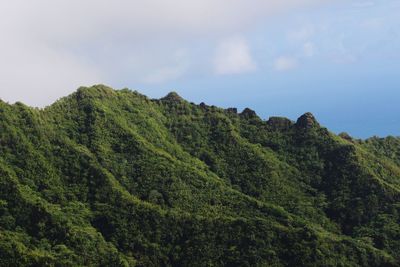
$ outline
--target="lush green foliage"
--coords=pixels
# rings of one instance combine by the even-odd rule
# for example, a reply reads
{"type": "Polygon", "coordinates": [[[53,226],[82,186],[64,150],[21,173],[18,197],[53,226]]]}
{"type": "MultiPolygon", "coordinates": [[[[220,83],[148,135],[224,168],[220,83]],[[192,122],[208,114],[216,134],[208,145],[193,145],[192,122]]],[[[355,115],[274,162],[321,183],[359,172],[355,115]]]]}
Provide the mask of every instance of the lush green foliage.
{"type": "Polygon", "coordinates": [[[0,266],[400,266],[400,142],[398,138],[353,140],[347,135],[339,137],[322,128],[310,113],[306,113],[295,123],[287,119],[274,117],[264,122],[249,108],[238,114],[236,109],[223,109],[203,104],[197,105],[187,102],[173,92],[158,101],[128,90],[117,91],[100,85],[89,88],[84,88],[44,109],[34,109],[19,103],[11,105],[0,101],[0,266]]]}

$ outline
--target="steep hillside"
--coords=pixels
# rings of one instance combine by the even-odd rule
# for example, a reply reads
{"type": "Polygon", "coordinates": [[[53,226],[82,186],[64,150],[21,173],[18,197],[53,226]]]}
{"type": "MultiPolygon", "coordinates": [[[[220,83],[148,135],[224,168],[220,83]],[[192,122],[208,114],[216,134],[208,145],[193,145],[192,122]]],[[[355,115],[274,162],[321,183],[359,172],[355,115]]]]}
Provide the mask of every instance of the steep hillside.
{"type": "Polygon", "coordinates": [[[173,92],[160,99],[152,99],[127,89],[117,91],[102,85],[81,89],[44,109],[34,109],[19,103],[12,105],[0,102],[0,266],[400,266],[400,143],[398,138],[355,140],[346,135],[336,136],[320,125],[311,113],[306,113],[295,122],[279,117],[262,120],[249,108],[240,113],[234,108],[224,109],[204,104],[192,104],[173,92]]]}

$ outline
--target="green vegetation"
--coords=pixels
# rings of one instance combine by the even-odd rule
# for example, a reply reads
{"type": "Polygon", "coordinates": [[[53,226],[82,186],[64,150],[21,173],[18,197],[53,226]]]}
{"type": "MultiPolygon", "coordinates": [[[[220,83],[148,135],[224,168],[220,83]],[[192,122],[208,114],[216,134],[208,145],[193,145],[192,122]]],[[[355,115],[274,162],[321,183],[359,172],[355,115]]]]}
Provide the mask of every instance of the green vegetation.
{"type": "Polygon", "coordinates": [[[34,109],[19,103],[11,105],[0,101],[0,266],[400,266],[400,138],[354,140],[346,134],[338,136],[321,127],[311,113],[306,113],[295,122],[275,116],[264,122],[249,108],[238,114],[236,109],[223,109],[203,104],[195,105],[172,93],[157,101],[126,89],[118,91],[99,85],[89,88],[84,88],[44,109],[34,109]]]}

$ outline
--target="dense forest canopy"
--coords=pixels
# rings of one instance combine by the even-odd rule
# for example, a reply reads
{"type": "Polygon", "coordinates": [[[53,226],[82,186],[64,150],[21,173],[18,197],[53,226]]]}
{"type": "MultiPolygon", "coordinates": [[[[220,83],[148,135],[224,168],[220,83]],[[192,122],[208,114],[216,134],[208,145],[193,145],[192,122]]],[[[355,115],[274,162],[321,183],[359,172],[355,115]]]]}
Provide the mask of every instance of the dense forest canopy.
{"type": "Polygon", "coordinates": [[[188,102],[174,92],[161,99],[152,99],[131,90],[114,90],[102,85],[88,88],[82,87],[72,94],[43,109],[32,108],[20,103],[10,104],[0,101],[0,266],[400,266],[400,138],[393,137],[358,140],[346,134],[335,135],[320,125],[311,113],[305,113],[296,122],[276,116],[264,121],[248,108],[239,113],[235,108],[224,109],[202,103],[198,105],[188,102]]]}

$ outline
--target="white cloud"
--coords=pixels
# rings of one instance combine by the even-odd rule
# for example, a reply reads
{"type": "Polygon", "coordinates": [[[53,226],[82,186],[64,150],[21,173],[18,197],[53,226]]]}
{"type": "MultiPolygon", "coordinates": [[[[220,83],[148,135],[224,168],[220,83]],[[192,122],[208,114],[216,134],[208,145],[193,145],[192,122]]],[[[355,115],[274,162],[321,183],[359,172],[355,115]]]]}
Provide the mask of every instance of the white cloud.
{"type": "Polygon", "coordinates": [[[89,85],[103,82],[101,71],[81,58],[77,57],[73,54],[63,50],[50,47],[33,41],[18,35],[12,40],[5,38],[1,38],[0,60],[0,71],[1,75],[0,84],[0,98],[11,103],[18,101],[23,101],[29,104],[41,106],[48,104],[69,93],[75,88],[84,85],[89,85]]]}
{"type": "Polygon", "coordinates": [[[315,27],[312,25],[308,25],[306,26],[305,26],[296,30],[291,31],[287,34],[287,38],[291,41],[304,41],[311,38],[315,33],[316,31],[315,27]]]}
{"type": "Polygon", "coordinates": [[[175,79],[179,77],[184,73],[184,69],[183,68],[179,66],[174,66],[176,67],[164,67],[156,70],[143,78],[143,82],[151,84],[163,83],[164,82],[175,79]]]}
{"type": "Polygon", "coordinates": [[[256,70],[256,64],[252,58],[249,47],[245,39],[239,37],[235,37],[224,41],[219,44],[216,50],[216,53],[214,61],[214,68],[216,74],[237,74],[249,72],[256,70]]]}
{"type": "MultiPolygon", "coordinates": [[[[189,67],[187,51],[184,49],[178,49],[175,53],[171,53],[171,54],[168,58],[168,65],[166,62],[164,66],[155,68],[151,68],[151,70],[147,71],[140,80],[141,82],[149,84],[158,84],[166,82],[180,78],[186,72],[189,67]]],[[[136,72],[140,72],[137,69],[136,72]]]]}
{"type": "MultiPolygon", "coordinates": [[[[10,101],[20,100],[32,105],[49,104],[56,98],[72,91],[79,85],[102,82],[112,84],[117,81],[121,84],[135,81],[160,82],[180,77],[186,71],[188,55],[179,62],[170,53],[181,47],[195,47],[201,44],[205,46],[225,36],[244,32],[266,18],[270,17],[295,8],[323,3],[330,0],[254,0],[250,2],[245,0],[148,0],[144,1],[134,0],[58,0],[38,0],[32,1],[14,0],[12,1],[0,1],[0,66],[0,97],[10,101]]],[[[235,44],[238,52],[237,59],[231,58],[237,66],[237,71],[254,69],[254,63],[250,56],[246,44],[235,44]]],[[[193,55],[193,61],[201,61],[204,57],[193,55]]],[[[189,55],[197,52],[189,51],[189,55]]]]}
{"type": "Polygon", "coordinates": [[[309,57],[315,56],[314,55],[315,51],[315,47],[314,43],[310,42],[307,42],[303,44],[303,50],[304,56],[309,57]]]}
{"type": "Polygon", "coordinates": [[[359,8],[364,8],[371,7],[375,6],[375,3],[371,1],[365,1],[361,2],[357,2],[353,4],[354,7],[359,8]]]}
{"type": "Polygon", "coordinates": [[[337,64],[351,64],[356,62],[357,61],[357,57],[355,55],[348,53],[344,53],[342,54],[336,54],[332,55],[332,61],[337,64]]]}
{"type": "Polygon", "coordinates": [[[275,70],[280,71],[286,71],[291,70],[297,67],[298,66],[298,62],[296,58],[287,56],[282,56],[280,57],[279,57],[275,60],[274,65],[275,70]]]}
{"type": "Polygon", "coordinates": [[[351,64],[356,62],[357,60],[357,56],[354,50],[353,50],[345,44],[345,37],[346,37],[343,33],[338,39],[337,37],[337,42],[334,46],[330,56],[332,58],[332,62],[336,63],[337,64],[351,64]]]}
{"type": "Polygon", "coordinates": [[[364,20],[361,24],[361,26],[367,30],[374,30],[378,31],[381,30],[384,25],[384,19],[382,18],[369,18],[371,19],[364,20]]]}

